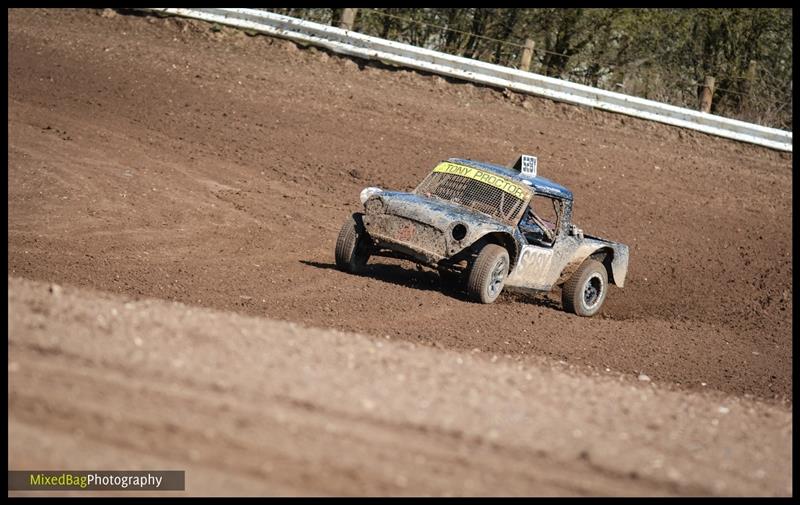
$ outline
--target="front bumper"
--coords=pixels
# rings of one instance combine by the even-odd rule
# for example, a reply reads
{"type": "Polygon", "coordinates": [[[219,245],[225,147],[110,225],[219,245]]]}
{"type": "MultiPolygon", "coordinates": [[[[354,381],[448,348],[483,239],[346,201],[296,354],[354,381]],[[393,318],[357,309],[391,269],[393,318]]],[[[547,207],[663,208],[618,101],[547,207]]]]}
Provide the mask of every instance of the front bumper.
{"type": "Polygon", "coordinates": [[[434,266],[440,261],[449,257],[447,253],[448,245],[444,232],[429,224],[404,217],[391,214],[368,214],[363,217],[363,222],[367,232],[377,247],[389,249],[411,257],[419,262],[434,266]]]}

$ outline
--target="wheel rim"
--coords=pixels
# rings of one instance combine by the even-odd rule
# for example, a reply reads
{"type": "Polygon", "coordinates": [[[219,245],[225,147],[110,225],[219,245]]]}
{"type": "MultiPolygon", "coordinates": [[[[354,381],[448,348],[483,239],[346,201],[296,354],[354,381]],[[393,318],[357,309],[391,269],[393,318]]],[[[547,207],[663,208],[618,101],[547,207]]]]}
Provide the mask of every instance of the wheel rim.
{"type": "Polygon", "coordinates": [[[496,265],[492,272],[489,287],[489,292],[492,297],[496,296],[500,291],[502,289],[506,273],[506,264],[505,259],[501,258],[496,265]]]}
{"type": "Polygon", "coordinates": [[[603,285],[603,281],[599,274],[594,273],[587,281],[584,286],[583,295],[583,302],[586,309],[592,309],[596,307],[601,299],[604,287],[603,285]]]}

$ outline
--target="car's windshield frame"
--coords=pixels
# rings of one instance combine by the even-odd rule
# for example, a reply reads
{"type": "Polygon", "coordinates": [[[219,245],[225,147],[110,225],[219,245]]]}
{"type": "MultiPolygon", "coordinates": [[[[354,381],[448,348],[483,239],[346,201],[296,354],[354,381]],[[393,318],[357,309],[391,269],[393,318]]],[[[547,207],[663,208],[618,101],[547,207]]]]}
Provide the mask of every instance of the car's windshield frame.
{"type": "Polygon", "coordinates": [[[505,189],[482,180],[473,173],[465,174],[449,170],[452,167],[482,173],[480,170],[448,162],[441,163],[422,180],[413,191],[413,194],[429,198],[435,198],[442,201],[453,203],[471,211],[479,212],[510,226],[517,226],[524,215],[534,193],[533,188],[523,183],[495,173],[489,175],[494,178],[501,180],[509,185],[513,190],[505,189]],[[446,198],[423,189],[437,173],[441,173],[473,180],[489,188],[497,188],[500,192],[500,201],[497,214],[492,214],[482,209],[476,200],[469,204],[461,201],[457,198],[446,198]],[[520,208],[513,213],[507,215],[502,212],[506,196],[521,201],[520,208]],[[521,194],[523,198],[518,198],[514,193],[521,194]],[[443,165],[449,165],[443,169],[443,165]]]}

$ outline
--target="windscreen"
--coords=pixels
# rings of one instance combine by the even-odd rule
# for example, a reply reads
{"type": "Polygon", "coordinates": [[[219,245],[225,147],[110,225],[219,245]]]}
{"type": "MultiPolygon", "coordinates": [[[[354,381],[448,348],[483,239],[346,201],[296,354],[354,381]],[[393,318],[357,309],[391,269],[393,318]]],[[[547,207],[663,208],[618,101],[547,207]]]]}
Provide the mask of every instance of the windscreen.
{"type": "Polygon", "coordinates": [[[530,188],[518,182],[485,170],[449,162],[442,162],[428,175],[416,189],[415,193],[423,196],[440,198],[482,212],[511,225],[515,225],[519,219],[531,194],[530,188]]]}

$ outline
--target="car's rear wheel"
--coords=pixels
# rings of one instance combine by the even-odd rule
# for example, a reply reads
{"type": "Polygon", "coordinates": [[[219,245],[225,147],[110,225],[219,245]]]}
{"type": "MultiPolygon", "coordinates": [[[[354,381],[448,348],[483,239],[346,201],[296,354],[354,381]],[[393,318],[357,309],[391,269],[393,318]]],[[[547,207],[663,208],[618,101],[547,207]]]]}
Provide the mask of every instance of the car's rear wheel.
{"type": "Polygon", "coordinates": [[[371,245],[362,221],[362,214],[356,213],[351,216],[343,225],[337,239],[335,251],[335,259],[337,268],[350,273],[357,273],[363,270],[366,265],[370,255],[370,249],[371,245]]]}
{"type": "Polygon", "coordinates": [[[467,282],[467,292],[473,300],[486,304],[494,302],[502,291],[509,269],[510,262],[508,252],[501,246],[494,244],[487,244],[480,252],[472,265],[467,282]]]}
{"type": "Polygon", "coordinates": [[[608,286],[608,278],[605,266],[599,261],[592,259],[587,259],[562,287],[562,304],[565,310],[586,317],[590,317],[598,313],[602,307],[606,297],[608,286]]]}

